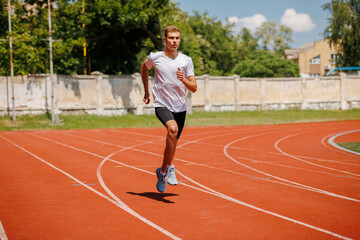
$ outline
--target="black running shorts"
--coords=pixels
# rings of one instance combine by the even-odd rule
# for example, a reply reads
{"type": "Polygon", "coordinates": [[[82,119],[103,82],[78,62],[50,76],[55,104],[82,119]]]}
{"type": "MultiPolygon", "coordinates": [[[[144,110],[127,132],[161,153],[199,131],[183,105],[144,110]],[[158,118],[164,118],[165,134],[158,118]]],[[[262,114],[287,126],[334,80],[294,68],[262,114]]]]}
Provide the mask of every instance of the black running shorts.
{"type": "Polygon", "coordinates": [[[180,136],[184,126],[186,114],[186,111],[177,113],[176,112],[172,112],[165,107],[156,107],[155,109],[155,113],[157,117],[162,123],[165,127],[166,122],[170,120],[175,120],[178,126],[178,131],[177,138],[178,140],[180,136]]]}

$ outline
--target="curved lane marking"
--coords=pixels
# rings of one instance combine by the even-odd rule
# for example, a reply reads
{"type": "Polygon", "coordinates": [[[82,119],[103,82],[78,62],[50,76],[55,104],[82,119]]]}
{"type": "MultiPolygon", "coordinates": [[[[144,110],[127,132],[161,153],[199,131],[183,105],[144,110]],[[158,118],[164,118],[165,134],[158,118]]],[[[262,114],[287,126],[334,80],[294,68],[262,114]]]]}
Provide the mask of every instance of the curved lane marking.
{"type": "Polygon", "coordinates": [[[138,214],[121,201],[119,199],[115,200],[112,199],[100,192],[89,186],[68,173],[59,168],[43,159],[35,154],[20,146],[8,139],[0,135],[0,137],[25,152],[44,163],[59,172],[63,174],[84,187],[102,197],[111,202],[128,213],[154,228],[164,234],[173,239],[181,239],[176,236],[172,234],[164,229],[158,226],[145,218],[138,214]]]}
{"type": "Polygon", "coordinates": [[[99,165],[97,169],[97,177],[103,189],[121,206],[123,210],[124,210],[135,217],[159,231],[170,238],[178,240],[181,239],[163,228],[155,224],[149,220],[145,218],[136,212],[134,211],[129,207],[114,194],[106,185],[102,177],[101,173],[101,169],[105,162],[109,160],[110,158],[116,154],[131,148],[148,143],[152,142],[150,141],[148,142],[147,142],[131,146],[132,147],[127,147],[114,152],[105,157],[99,165]]]}
{"type": "Polygon", "coordinates": [[[224,153],[229,159],[238,164],[254,171],[273,178],[278,180],[283,181],[299,186],[306,188],[308,188],[320,193],[330,196],[336,197],[352,201],[359,202],[360,202],[360,200],[345,196],[337,194],[320,189],[302,184],[297,182],[292,181],[273,175],[262,171],[247,165],[236,160],[231,156],[230,155],[227,151],[230,145],[234,144],[234,143],[242,140],[245,138],[239,138],[241,139],[234,140],[224,147],[223,151],[224,153]]]}
{"type": "MultiPolygon", "coordinates": [[[[360,200],[340,195],[323,190],[295,182],[272,175],[256,169],[245,164],[239,162],[234,159],[229,155],[227,157],[234,161],[236,163],[257,172],[281,181],[281,182],[285,182],[289,185],[292,185],[302,189],[322,194],[330,196],[344,199],[357,202],[360,202],[360,200]]],[[[28,133],[34,136],[40,138],[57,143],[58,144],[80,151],[91,154],[92,155],[103,158],[104,157],[81,149],[80,149],[58,142],[54,140],[51,140],[47,138],[32,134],[28,133]]],[[[145,153],[156,156],[162,157],[162,155],[160,154],[155,153],[138,149],[130,148],[128,149],[131,150],[144,153],[145,153]]],[[[227,151],[225,149],[235,142],[251,137],[257,136],[263,134],[259,134],[257,135],[247,136],[240,139],[238,139],[232,142],[225,146],[223,151],[227,151]]],[[[105,142],[92,139],[73,135],[73,137],[76,137],[105,144],[107,143],[105,142]]],[[[202,165],[200,164],[194,163],[189,161],[178,158],[174,158],[176,160],[197,165],[202,165]]],[[[124,148],[126,147],[120,145],[108,143],[108,144],[113,145],[124,148]]],[[[209,167],[210,166],[204,165],[205,166],[209,167]]],[[[225,155],[227,154],[226,152],[225,155]]]]}
{"type": "Polygon", "coordinates": [[[3,226],[0,220],[0,239],[3,240],[8,240],[8,239],[3,226]]]}
{"type": "Polygon", "coordinates": [[[330,144],[337,149],[339,149],[346,152],[354,154],[358,156],[360,156],[360,153],[344,148],[338,145],[334,142],[335,138],[336,138],[343,135],[355,132],[359,132],[360,130],[359,128],[359,130],[355,130],[341,133],[333,136],[330,139],[329,137],[328,143],[330,144]]]}
{"type": "MultiPolygon", "coordinates": [[[[341,239],[352,239],[341,235],[321,228],[302,222],[276,213],[272,212],[238,200],[207,187],[186,176],[180,172],[178,171],[180,175],[181,175],[188,180],[201,187],[205,189],[206,190],[202,190],[187,184],[179,183],[181,184],[210,194],[219,197],[239,204],[253,209],[259,211],[263,212],[282,219],[298,224],[309,228],[315,230],[322,232],[341,239]]],[[[127,149],[121,149],[117,152],[123,151],[128,149],[132,149],[133,148],[131,147],[127,147],[127,149]]],[[[145,151],[141,152],[146,152],[153,155],[160,155],[145,151]]],[[[79,149],[81,150],[81,151],[89,153],[88,151],[79,149]]],[[[69,147],[73,149],[77,149],[77,148],[70,146],[69,147]]],[[[95,156],[95,155],[99,156],[99,155],[92,153],[90,154],[95,156]]],[[[66,146],[66,144],[59,143],[62,145],[66,146]]],[[[118,163],[122,165],[126,165],[119,162],[118,163]]],[[[146,172],[148,171],[142,170],[142,172],[146,172]]],[[[52,141],[56,142],[57,141],[51,140],[52,141]]],[[[116,162],[118,161],[112,160],[116,162]]],[[[42,138],[44,137],[39,137],[42,138]]],[[[136,167],[131,167],[134,168],[136,167]]]]}
{"type": "Polygon", "coordinates": [[[341,154],[351,156],[357,158],[359,158],[360,156],[358,156],[351,154],[347,152],[342,151],[339,149],[328,146],[325,142],[325,138],[326,139],[330,137],[335,135],[336,134],[331,134],[325,137],[321,140],[322,145],[329,149],[330,150],[341,153],[341,154]]]}
{"type": "Polygon", "coordinates": [[[347,174],[355,176],[360,177],[360,174],[358,174],[350,172],[337,169],[325,166],[308,161],[304,160],[292,155],[287,153],[280,149],[278,145],[279,145],[280,142],[291,137],[297,136],[305,133],[296,133],[298,134],[289,135],[278,140],[274,145],[275,148],[281,153],[287,156],[297,160],[300,161],[322,168],[347,174]]]}

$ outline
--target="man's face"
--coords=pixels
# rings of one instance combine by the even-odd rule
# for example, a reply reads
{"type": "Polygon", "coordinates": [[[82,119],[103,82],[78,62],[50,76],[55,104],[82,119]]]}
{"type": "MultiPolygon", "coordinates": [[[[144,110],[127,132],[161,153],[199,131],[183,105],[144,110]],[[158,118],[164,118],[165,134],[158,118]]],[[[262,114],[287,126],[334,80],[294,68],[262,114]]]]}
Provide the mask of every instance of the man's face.
{"type": "Polygon", "coordinates": [[[180,32],[168,32],[166,39],[165,37],[164,39],[166,46],[167,49],[171,51],[176,51],[178,48],[180,44],[181,39],[180,38],[180,32]]]}

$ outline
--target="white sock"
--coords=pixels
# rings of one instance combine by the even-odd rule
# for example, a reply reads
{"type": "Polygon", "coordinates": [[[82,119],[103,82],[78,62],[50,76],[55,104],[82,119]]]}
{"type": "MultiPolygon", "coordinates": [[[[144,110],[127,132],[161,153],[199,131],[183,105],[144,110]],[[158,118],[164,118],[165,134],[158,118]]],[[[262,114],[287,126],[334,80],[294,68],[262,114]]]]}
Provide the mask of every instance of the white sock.
{"type": "Polygon", "coordinates": [[[165,173],[161,171],[160,170],[160,175],[165,176],[167,174],[165,173]]]}

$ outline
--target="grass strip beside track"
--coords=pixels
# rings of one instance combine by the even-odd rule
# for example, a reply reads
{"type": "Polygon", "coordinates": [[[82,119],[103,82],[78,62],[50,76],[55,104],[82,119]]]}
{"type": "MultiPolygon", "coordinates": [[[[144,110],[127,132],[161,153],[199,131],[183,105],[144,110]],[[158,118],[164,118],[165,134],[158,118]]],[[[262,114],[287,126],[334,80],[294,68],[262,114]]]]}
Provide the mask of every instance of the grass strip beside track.
{"type": "MultiPolygon", "coordinates": [[[[186,122],[186,126],[215,126],[238,125],[256,125],[277,124],[288,123],[311,122],[331,121],[352,120],[360,120],[360,109],[344,111],[335,111],[293,110],[271,111],[249,111],[227,112],[195,112],[187,117],[186,122]]],[[[51,126],[51,121],[46,113],[42,115],[32,116],[26,115],[22,116],[18,116],[15,124],[9,116],[4,117],[0,117],[0,131],[28,130],[73,129],[90,129],[113,128],[150,127],[158,127],[163,126],[154,115],[146,115],[136,116],[132,114],[128,114],[123,116],[100,116],[81,114],[83,115],[61,115],[59,116],[63,124],[55,126],[51,126]]]]}
{"type": "Polygon", "coordinates": [[[342,147],[353,151],[358,152],[360,153],[360,142],[348,142],[344,143],[337,143],[338,145],[342,147]]]}

